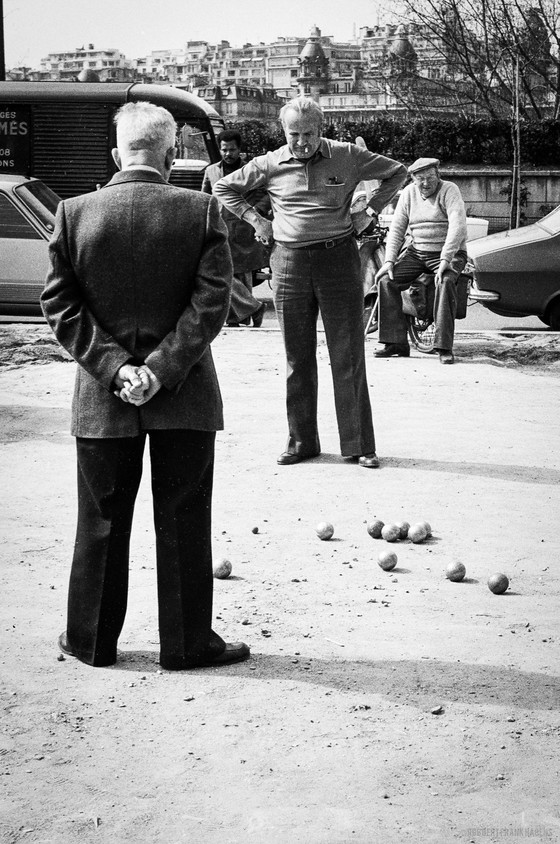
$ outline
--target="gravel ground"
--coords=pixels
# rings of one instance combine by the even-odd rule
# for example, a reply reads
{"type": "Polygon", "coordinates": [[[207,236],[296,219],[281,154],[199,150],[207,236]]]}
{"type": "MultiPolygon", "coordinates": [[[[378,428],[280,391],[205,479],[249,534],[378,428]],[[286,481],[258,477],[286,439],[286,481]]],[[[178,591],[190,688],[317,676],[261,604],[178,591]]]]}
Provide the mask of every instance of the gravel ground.
{"type": "Polygon", "coordinates": [[[374,341],[367,342],[368,370],[382,468],[369,471],[339,457],[328,358],[322,340],[319,345],[321,457],[289,468],[275,464],[285,442],[284,363],[279,334],[273,330],[225,330],[213,345],[224,396],[227,429],[218,435],[214,511],[214,553],[233,562],[233,575],[215,584],[215,629],[229,639],[249,642],[253,658],[237,666],[175,673],[159,669],[153,535],[148,479],[142,479],[131,549],[130,600],[117,665],[97,670],[57,655],[56,638],[64,626],[66,592],[75,521],[75,451],[68,429],[74,366],[52,341],[45,326],[0,327],[1,470],[4,489],[0,562],[2,609],[0,772],[0,842],[35,844],[348,844],[491,844],[512,838],[536,842],[559,841],[560,676],[559,639],[560,341],[553,335],[458,336],[456,367],[440,367],[437,358],[414,353],[410,359],[373,360],[374,341]],[[390,521],[428,519],[434,535],[424,543],[373,541],[365,527],[374,518],[390,521]],[[511,586],[503,596],[491,594],[485,582],[495,570],[507,573],[511,586]],[[376,562],[380,552],[391,549],[399,555],[396,569],[384,573],[376,562]],[[468,576],[453,584],[444,575],[449,562],[463,562],[468,576]],[[334,538],[320,542],[314,528],[322,519],[334,523],[334,538]]]}

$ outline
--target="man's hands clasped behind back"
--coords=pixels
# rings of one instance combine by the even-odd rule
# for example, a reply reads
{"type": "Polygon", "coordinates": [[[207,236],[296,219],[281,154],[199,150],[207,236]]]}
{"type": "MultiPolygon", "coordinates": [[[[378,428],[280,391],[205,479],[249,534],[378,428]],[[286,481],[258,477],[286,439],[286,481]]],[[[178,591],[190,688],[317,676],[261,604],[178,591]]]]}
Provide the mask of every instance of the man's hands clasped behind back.
{"type": "Polygon", "coordinates": [[[115,378],[115,383],[118,389],[114,391],[114,394],[126,403],[130,403],[136,406],[140,406],[148,402],[160,389],[162,385],[152,371],[146,365],[138,366],[131,364],[125,364],[119,369],[115,378]]]}

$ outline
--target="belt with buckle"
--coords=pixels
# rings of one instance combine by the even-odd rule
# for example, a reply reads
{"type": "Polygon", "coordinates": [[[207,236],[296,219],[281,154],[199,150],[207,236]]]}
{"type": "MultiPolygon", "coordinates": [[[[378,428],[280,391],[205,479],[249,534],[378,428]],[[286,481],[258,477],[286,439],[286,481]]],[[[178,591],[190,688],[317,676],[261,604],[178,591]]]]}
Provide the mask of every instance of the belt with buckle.
{"type": "Polygon", "coordinates": [[[310,250],[315,249],[331,249],[350,241],[352,238],[352,234],[348,234],[343,236],[300,246],[299,244],[292,242],[288,242],[276,241],[281,245],[287,248],[292,249],[310,250]]]}

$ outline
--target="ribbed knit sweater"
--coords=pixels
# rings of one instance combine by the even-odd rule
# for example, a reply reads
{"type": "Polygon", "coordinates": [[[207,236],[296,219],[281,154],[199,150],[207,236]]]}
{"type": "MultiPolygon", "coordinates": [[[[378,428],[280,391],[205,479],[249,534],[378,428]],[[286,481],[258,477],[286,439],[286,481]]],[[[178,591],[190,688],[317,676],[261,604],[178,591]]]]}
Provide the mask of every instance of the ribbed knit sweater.
{"type": "Polygon", "coordinates": [[[451,261],[458,251],[466,249],[467,230],[465,206],[457,184],[442,180],[436,194],[423,199],[417,186],[413,183],[403,189],[392,219],[386,246],[386,261],[396,262],[408,229],[414,248],[421,252],[440,252],[441,260],[451,261]]]}

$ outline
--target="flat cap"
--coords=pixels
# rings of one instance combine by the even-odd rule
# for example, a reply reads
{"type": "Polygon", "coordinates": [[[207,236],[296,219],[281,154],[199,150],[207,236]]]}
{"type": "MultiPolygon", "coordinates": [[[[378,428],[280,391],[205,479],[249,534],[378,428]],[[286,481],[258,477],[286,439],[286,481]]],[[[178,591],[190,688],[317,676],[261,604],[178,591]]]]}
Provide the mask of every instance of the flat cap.
{"type": "Polygon", "coordinates": [[[440,163],[440,159],[423,157],[416,160],[408,169],[408,174],[413,174],[430,167],[439,167],[440,163]]]}

